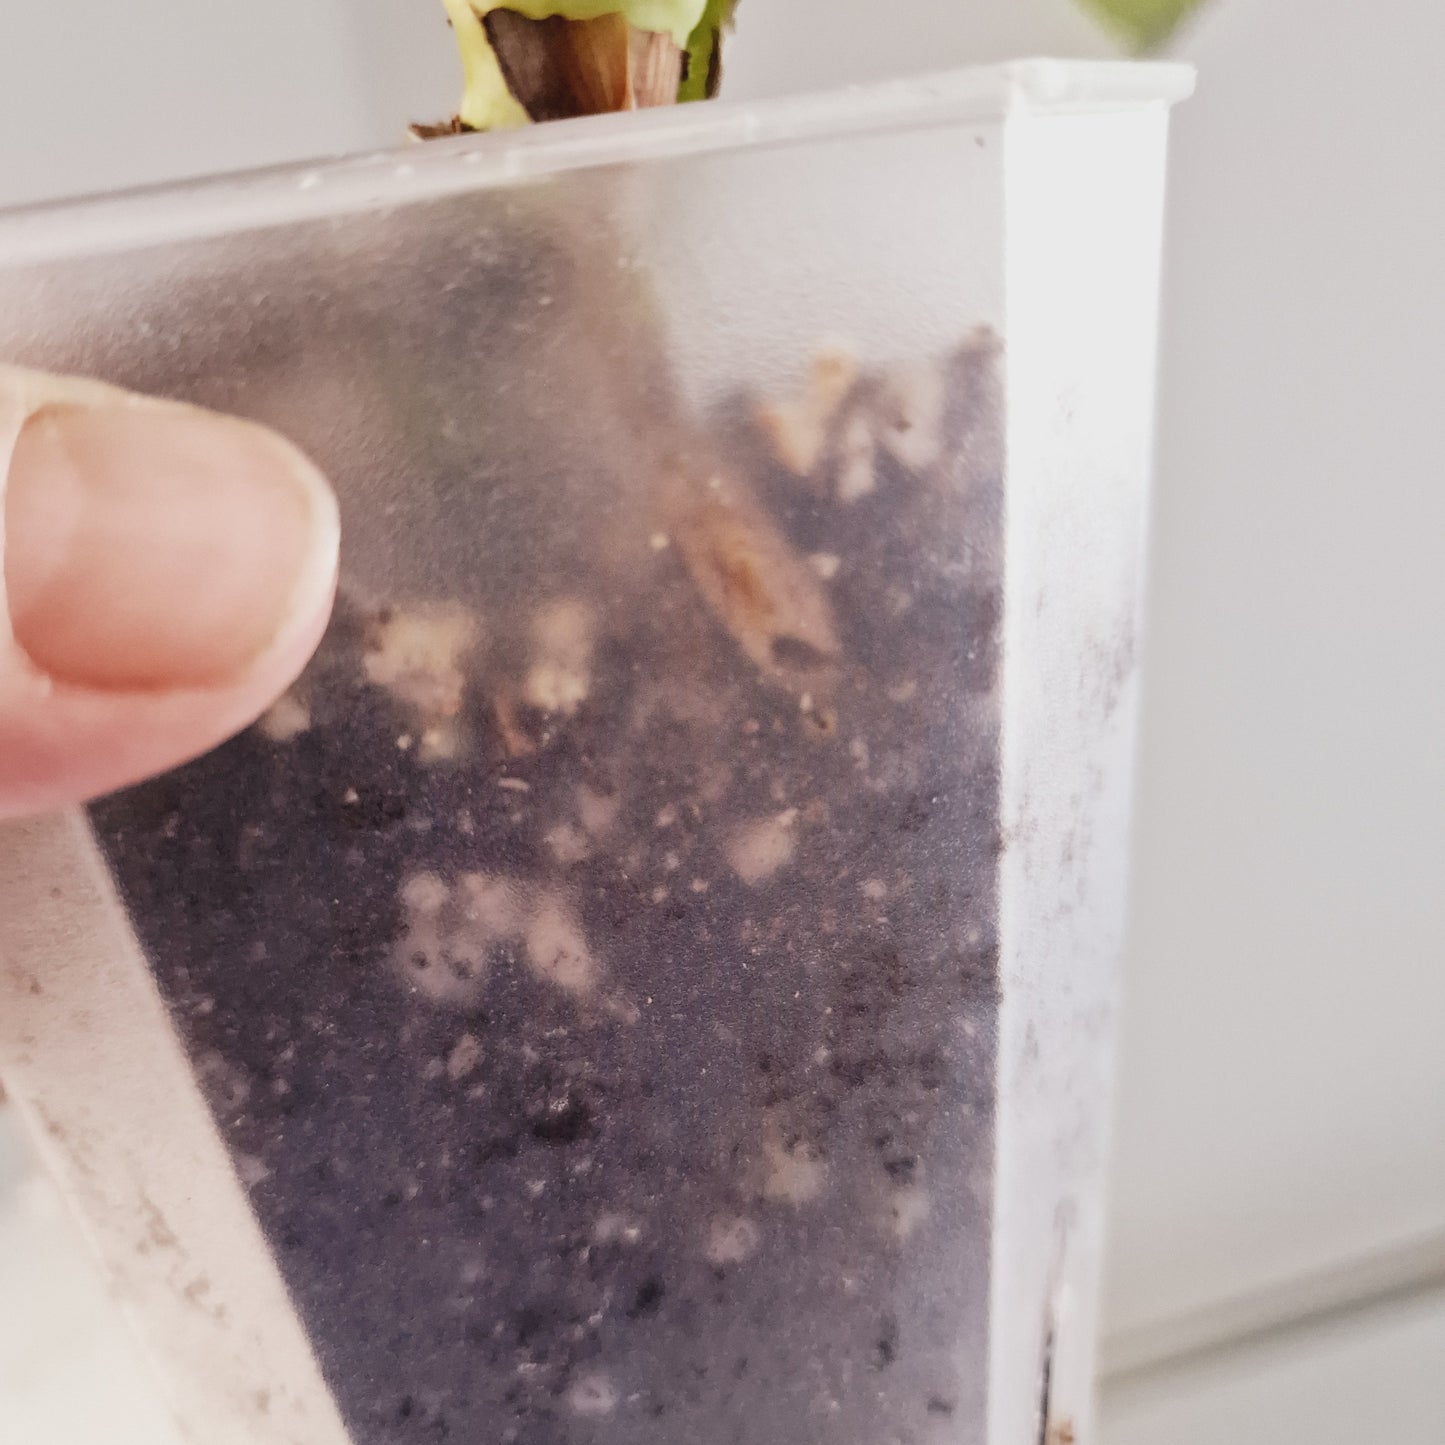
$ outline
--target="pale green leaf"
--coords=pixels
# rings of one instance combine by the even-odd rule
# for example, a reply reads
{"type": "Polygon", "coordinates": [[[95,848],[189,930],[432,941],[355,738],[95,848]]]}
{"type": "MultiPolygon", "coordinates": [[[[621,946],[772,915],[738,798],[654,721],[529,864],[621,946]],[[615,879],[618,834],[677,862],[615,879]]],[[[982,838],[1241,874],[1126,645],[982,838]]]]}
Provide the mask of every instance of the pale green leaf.
{"type": "Polygon", "coordinates": [[[707,0],[706,8],[691,35],[686,48],[686,68],[678,99],[683,102],[701,100],[709,97],[715,88],[719,72],[719,62],[723,31],[730,23],[736,0],[707,0]]]}
{"type": "Polygon", "coordinates": [[[1203,0],[1081,0],[1082,5],[1096,13],[1137,51],[1147,51],[1163,44],[1171,37],[1179,25],[1201,4],[1203,0]]]}
{"type": "Polygon", "coordinates": [[[481,16],[494,9],[509,9],[532,19],[559,17],[570,20],[588,20],[612,13],[621,13],[630,24],[640,29],[669,33],[680,48],[684,47],[699,22],[707,0],[467,0],[473,10],[481,16]]]}

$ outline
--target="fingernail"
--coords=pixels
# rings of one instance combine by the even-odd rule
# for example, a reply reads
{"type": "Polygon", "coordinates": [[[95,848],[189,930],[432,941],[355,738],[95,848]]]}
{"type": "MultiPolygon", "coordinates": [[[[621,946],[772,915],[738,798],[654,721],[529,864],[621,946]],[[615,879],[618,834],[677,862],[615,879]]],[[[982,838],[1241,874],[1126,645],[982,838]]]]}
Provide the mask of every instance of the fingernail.
{"type": "Polygon", "coordinates": [[[38,668],[56,680],[106,690],[216,686],[240,679],[297,619],[297,611],[324,607],[336,563],[335,501],[317,470],[290,444],[259,426],[193,409],[160,405],[79,405],[66,403],[42,406],[26,419],[14,445],[4,495],[4,578],[13,638],[38,668]]]}

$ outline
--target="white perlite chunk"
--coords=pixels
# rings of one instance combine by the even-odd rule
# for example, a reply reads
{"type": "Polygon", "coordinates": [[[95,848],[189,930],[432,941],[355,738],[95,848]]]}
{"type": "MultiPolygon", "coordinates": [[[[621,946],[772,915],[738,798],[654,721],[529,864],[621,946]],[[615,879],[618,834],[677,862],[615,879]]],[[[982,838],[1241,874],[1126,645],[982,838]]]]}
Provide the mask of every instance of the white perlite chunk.
{"type": "Polygon", "coordinates": [[[709,1224],[705,1248],[705,1257],[712,1266],[721,1268],[742,1263],[755,1252],[760,1242],[761,1236],[758,1226],[747,1217],[734,1216],[715,1219],[709,1224]]]}
{"type": "Polygon", "coordinates": [[[935,466],[943,453],[943,432],[947,399],[947,386],[942,368],[935,364],[920,363],[897,368],[887,376],[881,406],[880,439],[887,450],[903,465],[917,473],[935,466]]]}
{"type": "Polygon", "coordinates": [[[588,997],[595,991],[598,971],[575,911],[561,894],[549,891],[539,896],[526,930],[526,952],[529,965],[537,976],[575,996],[588,997]]]}
{"type": "Polygon", "coordinates": [[[310,710],[306,704],[292,692],[287,692],[258,720],[257,728],[268,740],[279,744],[290,742],[310,729],[312,722],[310,710]]]}
{"type": "Polygon", "coordinates": [[[786,401],[760,404],[757,410],[758,422],[771,442],[778,460],[798,477],[805,477],[813,472],[824,453],[833,419],[857,379],[857,361],[842,351],[830,351],[817,356],[806,386],[800,394],[786,401]]]}
{"type": "Polygon", "coordinates": [[[598,1219],[593,1232],[593,1239],[600,1244],[622,1243],[635,1244],[641,1237],[641,1227],[636,1223],[625,1216],[618,1214],[607,1214],[598,1219]]]}
{"type": "Polygon", "coordinates": [[[581,826],[594,838],[602,837],[612,828],[620,812],[622,799],[620,793],[604,794],[596,792],[584,784],[579,786],[576,793],[576,813],[581,826]]]}
{"type": "MultiPolygon", "coordinates": [[[[620,995],[599,996],[604,972],[592,952],[574,904],[562,890],[477,872],[461,874],[452,885],[432,871],[411,874],[400,890],[405,925],[393,953],[393,963],[402,980],[416,993],[439,1004],[470,1007],[480,996],[495,955],[503,949],[517,949],[531,974],[582,1003],[598,1003],[615,1016],[635,1023],[638,1011],[620,995]]],[[[472,1071],[480,1055],[463,1037],[445,1067],[454,1079],[472,1071]]]]}
{"type": "Polygon", "coordinates": [[[271,1178],[272,1172],[261,1158],[248,1154],[239,1154],[236,1158],[236,1171],[238,1177],[247,1188],[253,1188],[271,1178]]]}
{"type": "Polygon", "coordinates": [[[931,1210],[929,1195],[921,1185],[911,1184],[892,1191],[886,1213],[888,1231],[900,1242],[908,1240],[928,1218],[931,1210]]]}
{"type": "Polygon", "coordinates": [[[390,691],[424,717],[440,719],[454,716],[460,709],[465,682],[460,663],[479,638],[479,630],[475,616],[458,606],[447,605],[395,613],[379,625],[362,661],[367,680],[390,691]]]}
{"type": "Polygon", "coordinates": [[[562,822],[551,828],[544,836],[544,841],[558,863],[569,866],[585,861],[591,856],[592,846],[590,838],[582,829],[569,822],[562,822]]]}
{"type": "Polygon", "coordinates": [[[466,682],[463,664],[480,639],[480,626],[473,613],[453,604],[395,612],[376,626],[363,658],[363,671],[369,683],[384,688],[411,710],[423,738],[419,757],[428,761],[452,758],[458,751],[457,717],[461,710],[466,682]]]}
{"type": "Polygon", "coordinates": [[[616,1409],[619,1397],[616,1388],[606,1376],[596,1371],[578,1377],[567,1390],[566,1398],[569,1406],[574,1413],[580,1416],[595,1418],[609,1415],[616,1409]]]}
{"type": "Polygon", "coordinates": [[[827,1169],[815,1147],[801,1139],[786,1138],[774,1128],[764,1140],[763,1151],[764,1174],[763,1191],[765,1199],[797,1206],[812,1202],[822,1195],[826,1182],[827,1169]]]}
{"type": "Polygon", "coordinates": [[[591,667],[594,644],[595,624],[592,611],[576,599],[561,599],[543,608],[533,620],[533,658],[523,689],[523,701],[544,712],[571,716],[587,698],[591,689],[591,667]]]}
{"type": "Polygon", "coordinates": [[[464,1033],[457,1041],[449,1054],[446,1065],[446,1074],[451,1081],[458,1082],[465,1078],[474,1071],[481,1059],[481,1045],[477,1038],[469,1033],[464,1033]]]}
{"type": "Polygon", "coordinates": [[[771,817],[758,820],[744,826],[734,833],[726,849],[729,864],[740,879],[750,885],[758,885],[790,863],[795,851],[798,809],[790,808],[771,817]]]}
{"type": "Polygon", "coordinates": [[[839,464],[836,485],[838,499],[845,504],[851,504],[872,493],[877,486],[876,463],[876,444],[873,425],[869,417],[860,412],[849,418],[843,429],[839,447],[839,464]]]}
{"type": "Polygon", "coordinates": [[[480,873],[462,874],[454,888],[433,872],[412,874],[403,884],[400,895],[404,913],[404,927],[394,955],[399,973],[415,991],[437,1002],[464,1005],[473,1002],[480,994],[494,949],[522,931],[525,900],[519,887],[503,879],[480,873]]]}

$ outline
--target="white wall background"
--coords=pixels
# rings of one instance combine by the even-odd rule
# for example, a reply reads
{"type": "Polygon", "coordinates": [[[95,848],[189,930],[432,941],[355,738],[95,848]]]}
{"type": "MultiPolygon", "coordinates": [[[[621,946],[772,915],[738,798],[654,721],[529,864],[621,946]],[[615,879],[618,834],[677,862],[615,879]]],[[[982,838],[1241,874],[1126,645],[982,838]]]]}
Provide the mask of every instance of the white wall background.
{"type": "Polygon", "coordinates": [[[1154,591],[1116,1201],[1113,1321],[1120,1328],[1339,1265],[1368,1251],[1431,1245],[1436,1269],[1445,1261],[1445,605],[1445,411],[1436,398],[1445,363],[1445,9],[1435,0],[1227,0],[1187,44],[1204,79],[1197,100],[1180,110],[1166,306],[1154,591]]]}
{"type": "MultiPolygon", "coordinates": [[[[1199,94],[1176,113],[1161,381],[1160,445],[1134,895],[1128,959],[1108,1325],[1120,1363],[1285,1311],[1291,1299],[1364,1291],[1414,1271],[1445,1277],[1445,465],[1445,25],[1440,0],[1217,0],[1173,49],[1201,67],[1199,94]]],[[[941,0],[773,5],[747,0],[734,57],[736,89],[748,92],[1035,50],[1098,54],[1103,39],[1066,3],[941,0]],[[839,17],[821,44],[808,45],[821,13],[839,17]]]]}
{"type": "MultiPolygon", "coordinates": [[[[1120,1366],[1427,1276],[1445,1281],[1445,412],[1445,7],[1437,0],[1218,0],[1175,50],[1201,65],[1200,94],[1177,114],[1165,329],[1154,577],[1110,1278],[1111,1359],[1120,1366]]],[[[424,0],[257,0],[222,6],[183,0],[6,0],[0,8],[0,203],[390,142],[407,119],[445,113],[456,89],[445,26],[424,0]]],[[[1107,54],[1109,42],[1064,0],[744,0],[728,88],[743,97],[1024,53],[1107,54]]],[[[1200,1419],[1198,1399],[1310,1390],[1320,1371],[1339,1381],[1329,1341],[1300,1347],[1316,1366],[1250,1355],[1227,1380],[1121,1403],[1112,1416],[1117,1441],[1283,1441],[1260,1408],[1224,1413],[1231,1434],[1172,1433],[1157,1424],[1160,1398],[1200,1419]]],[[[1377,1437],[1412,1444],[1445,1440],[1445,1408],[1431,1399],[1421,1430],[1377,1437]]]]}

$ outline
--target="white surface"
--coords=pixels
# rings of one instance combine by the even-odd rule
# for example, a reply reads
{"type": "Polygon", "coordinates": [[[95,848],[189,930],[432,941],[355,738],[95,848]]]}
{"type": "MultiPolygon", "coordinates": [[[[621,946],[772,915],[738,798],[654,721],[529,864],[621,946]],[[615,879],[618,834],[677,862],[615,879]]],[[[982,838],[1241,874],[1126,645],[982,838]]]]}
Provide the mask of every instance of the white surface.
{"type": "Polygon", "coordinates": [[[1159,267],[1168,113],[1157,105],[1108,113],[1032,116],[1011,122],[1004,139],[1005,380],[1007,451],[1001,679],[1001,855],[998,880],[999,1013],[988,1440],[1018,1444],[1040,1438],[1040,1380],[1046,1380],[1048,1434],[1089,1439],[1100,1277],[1110,1069],[1116,1013],[1116,967],[1123,925],[1138,681],[1138,647],[1152,434],[1159,267]]]}
{"type": "Polygon", "coordinates": [[[13,1117],[0,1107],[0,1363],[0,1445],[180,1445],[181,1438],[160,1401],[148,1368],[113,1301],[108,1297],[52,1183],[29,1171],[13,1117]]]}
{"type": "MultiPolygon", "coordinates": [[[[1445,344],[1445,184],[1445,9],[1437,1],[1217,0],[1178,50],[1202,66],[1200,94],[1176,114],[1153,598],[1114,1218],[1113,1324],[1130,1329],[1445,1227],[1445,787],[1444,420],[1437,394],[1445,344]]],[[[446,110],[455,92],[445,34],[424,18],[428,0],[257,0],[242,7],[171,0],[0,4],[0,192],[8,200],[378,143],[413,116],[446,110]],[[341,10],[363,30],[352,52],[331,43],[341,10]],[[227,39],[225,65],[197,71],[194,56],[218,53],[204,37],[227,39]],[[85,22],[80,58],[61,42],[85,22]]],[[[1060,0],[894,0],[882,21],[874,0],[827,0],[828,25],[817,29],[823,0],[744,0],[728,90],[741,96],[1024,52],[1100,53],[1107,43],[1060,0]]],[[[1156,1433],[1149,1445],[1186,1445],[1182,1425],[1156,1433]]]]}
{"type": "Polygon", "coordinates": [[[1105,1393],[1099,1445],[1441,1445],[1445,1431],[1445,1293],[1272,1343],[1105,1393]]]}
{"type": "Polygon", "coordinates": [[[737,32],[724,58],[727,94],[745,97],[784,94],[794,90],[929,71],[966,64],[983,64],[1040,54],[1084,58],[1109,57],[1117,53],[1109,37],[1071,0],[892,0],[882,9],[872,0],[739,0],[737,32]]]}
{"type": "Polygon", "coordinates": [[[1437,396],[1445,359],[1445,10],[1438,0],[1399,0],[1387,7],[1294,0],[1228,0],[1206,18],[1189,50],[1202,69],[1198,95],[1176,113],[1150,637],[1146,652],[1143,749],[1115,1189],[1111,1326],[1135,1327],[1431,1233],[1445,1234],[1445,575],[1445,412],[1437,396]]]}
{"type": "Polygon", "coordinates": [[[4,823],[0,858],[0,1061],[45,1162],[105,1262],[114,1295],[129,1308],[152,1358],[164,1363],[166,1391],[185,1436],[217,1445],[346,1445],[350,1440],[218,1131],[83,814],[75,812],[4,823]]]}
{"type": "Polygon", "coordinates": [[[346,18],[351,0],[232,0],[228,4],[175,0],[5,0],[0,13],[0,204],[136,185],[212,170],[271,163],[352,148],[370,142],[377,128],[362,80],[359,45],[346,18]]]}

